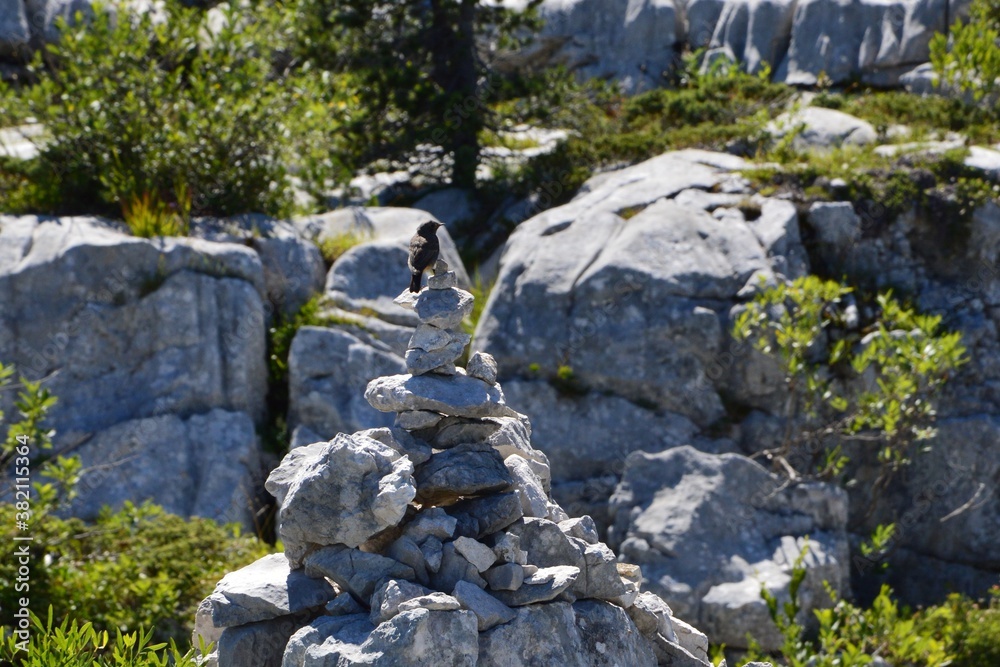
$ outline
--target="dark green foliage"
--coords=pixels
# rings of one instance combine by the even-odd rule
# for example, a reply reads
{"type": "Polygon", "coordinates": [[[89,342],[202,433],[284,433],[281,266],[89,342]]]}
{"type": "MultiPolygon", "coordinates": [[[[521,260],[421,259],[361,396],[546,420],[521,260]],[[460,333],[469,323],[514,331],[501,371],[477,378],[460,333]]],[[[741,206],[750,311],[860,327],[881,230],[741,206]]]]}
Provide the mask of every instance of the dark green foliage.
{"type": "Polygon", "coordinates": [[[494,124],[489,105],[498,100],[506,85],[493,54],[484,56],[475,40],[494,39],[501,50],[512,47],[517,33],[536,26],[532,12],[514,12],[474,0],[384,3],[377,0],[301,0],[298,5],[297,30],[293,50],[298,57],[311,61],[324,70],[351,77],[363,111],[351,118],[345,129],[357,139],[354,161],[365,165],[377,159],[403,159],[422,143],[440,146],[453,157],[451,183],[464,187],[475,186],[480,146],[479,133],[494,124]]]}
{"type": "Polygon", "coordinates": [[[102,212],[112,214],[149,196],[166,205],[187,206],[194,215],[226,215],[250,211],[278,214],[289,211],[290,198],[285,169],[292,156],[309,152],[295,149],[309,137],[316,120],[316,86],[306,79],[289,76],[280,82],[274,77],[275,38],[282,25],[278,11],[255,12],[253,8],[223,8],[223,25],[210,29],[201,10],[185,8],[176,0],[166,2],[167,21],[155,24],[150,13],[137,14],[123,5],[117,6],[117,20],[99,6],[91,19],[62,27],[63,39],[37,54],[31,66],[37,85],[0,91],[0,107],[18,110],[43,122],[51,141],[44,145],[35,170],[45,185],[32,201],[15,201],[7,210],[32,209],[56,213],[102,212]],[[186,193],[191,202],[177,201],[178,192],[186,193]]]}
{"type": "MultiPolygon", "coordinates": [[[[223,527],[210,520],[198,518],[186,519],[170,514],[151,504],[136,506],[128,502],[120,512],[105,511],[92,526],[76,518],[61,519],[50,512],[55,506],[45,504],[37,493],[32,524],[30,598],[33,610],[43,610],[52,605],[57,625],[68,618],[91,621],[98,630],[133,632],[142,628],[153,629],[156,641],[176,640],[184,646],[189,640],[197,604],[210,593],[221,576],[264,555],[268,548],[253,536],[240,536],[234,527],[223,527]]],[[[15,610],[19,596],[14,587],[17,565],[14,549],[24,543],[14,541],[14,505],[0,504],[0,520],[5,528],[0,553],[0,607],[15,610]]]]}

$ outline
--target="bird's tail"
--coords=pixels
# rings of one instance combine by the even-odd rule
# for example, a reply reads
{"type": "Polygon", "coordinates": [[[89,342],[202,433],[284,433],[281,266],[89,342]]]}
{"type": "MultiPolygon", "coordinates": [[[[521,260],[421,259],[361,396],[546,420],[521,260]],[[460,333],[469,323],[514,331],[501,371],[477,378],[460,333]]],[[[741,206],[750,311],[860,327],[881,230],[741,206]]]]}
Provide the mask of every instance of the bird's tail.
{"type": "Polygon", "coordinates": [[[411,277],[411,281],[409,291],[415,293],[420,291],[421,287],[422,272],[412,272],[411,277]]]}

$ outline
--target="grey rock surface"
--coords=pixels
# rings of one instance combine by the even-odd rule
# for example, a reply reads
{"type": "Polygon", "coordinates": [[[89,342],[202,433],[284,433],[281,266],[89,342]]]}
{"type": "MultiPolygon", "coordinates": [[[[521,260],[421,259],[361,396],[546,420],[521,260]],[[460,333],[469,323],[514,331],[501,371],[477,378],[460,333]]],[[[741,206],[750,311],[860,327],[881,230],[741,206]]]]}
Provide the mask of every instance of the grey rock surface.
{"type": "Polygon", "coordinates": [[[296,333],[289,354],[289,423],[292,427],[305,426],[323,438],[332,438],[338,433],[391,425],[394,418],[371,407],[363,398],[364,387],[377,375],[401,372],[405,369],[404,361],[384,344],[366,339],[360,332],[321,327],[303,326],[296,333]]]}
{"type": "Polygon", "coordinates": [[[348,591],[358,600],[369,601],[379,583],[386,579],[412,579],[415,575],[412,568],[392,559],[378,554],[365,552],[340,545],[325,546],[309,553],[304,560],[305,573],[312,577],[326,577],[332,580],[342,589],[348,591]]]}
{"type": "Polygon", "coordinates": [[[799,110],[779,115],[768,127],[769,132],[778,140],[793,132],[792,146],[798,149],[830,149],[842,146],[861,146],[873,143],[879,138],[875,128],[869,123],[846,113],[832,109],[808,106],[799,110]]]}
{"type": "Polygon", "coordinates": [[[670,413],[659,414],[640,407],[623,398],[591,392],[581,397],[562,394],[548,382],[513,380],[504,383],[504,392],[510,404],[515,406],[532,405],[532,423],[530,435],[533,446],[546,453],[551,462],[553,479],[557,482],[584,479],[603,474],[620,472],[629,453],[638,449],[645,451],[660,451],[690,442],[699,429],[689,418],[670,413]]]}
{"type": "Polygon", "coordinates": [[[506,489],[514,482],[498,452],[487,443],[468,443],[434,454],[431,459],[416,470],[415,477],[418,499],[428,504],[438,504],[444,500],[456,500],[460,498],[486,494],[506,489]]]}
{"type": "Polygon", "coordinates": [[[457,288],[433,289],[421,291],[414,302],[414,311],[422,323],[445,329],[453,329],[459,326],[464,318],[471,313],[474,299],[471,293],[457,288]]]}
{"type": "Polygon", "coordinates": [[[945,31],[948,22],[957,20],[969,2],[941,0],[869,0],[847,3],[836,0],[768,0],[760,3],[741,0],[642,1],[625,4],[596,0],[546,0],[539,8],[546,24],[538,43],[520,55],[516,62],[563,64],[583,78],[613,79],[628,93],[664,86],[667,75],[677,69],[676,52],[706,48],[706,60],[734,61],[747,71],[758,72],[766,65],[774,70],[775,79],[798,85],[814,85],[824,72],[833,83],[844,83],[854,78],[873,85],[898,86],[902,74],[929,59],[929,42],[934,33],[945,31]]]}
{"type": "Polygon", "coordinates": [[[479,498],[464,500],[448,507],[447,513],[456,520],[455,535],[478,539],[504,529],[523,516],[520,500],[515,492],[508,492],[479,498]]]}
{"type": "Polygon", "coordinates": [[[685,446],[658,454],[633,453],[610,505],[614,522],[609,539],[626,561],[642,566],[645,588],[667,600],[680,616],[698,620],[699,627],[730,646],[743,646],[747,630],[766,647],[781,644],[759,593],[762,585],[780,599],[787,597],[792,565],[808,543],[803,563],[808,572],[800,590],[803,622],[807,622],[810,610],[831,604],[821,584],[825,580],[838,592],[848,588],[847,499],[844,490],[821,484],[805,484],[781,491],[778,479],[750,460],[735,454],[711,456],[685,446]]]}
{"type": "Polygon", "coordinates": [[[400,605],[407,601],[424,596],[431,593],[430,589],[405,580],[389,579],[376,586],[370,600],[371,613],[370,617],[371,623],[375,626],[393,617],[401,611],[400,605]]]}
{"type": "Polygon", "coordinates": [[[497,380],[498,370],[496,361],[489,353],[476,352],[472,354],[466,367],[468,375],[482,380],[488,384],[495,384],[497,380]]]}
{"type": "Polygon", "coordinates": [[[204,516],[223,523],[237,523],[252,531],[262,476],[259,446],[252,420],[246,414],[216,409],[184,419],[172,414],[122,422],[98,432],[76,451],[84,467],[71,508],[74,516],[95,519],[104,507],[121,508],[126,501],[151,500],[169,512],[182,516],[204,516]],[[168,477],[170,484],[163,483],[168,477]]]}
{"type": "Polygon", "coordinates": [[[397,412],[409,410],[428,410],[447,415],[479,418],[517,416],[516,412],[505,403],[502,391],[498,387],[488,385],[480,380],[460,374],[449,377],[430,375],[413,376],[407,375],[382,376],[370,381],[364,396],[372,406],[384,412],[397,412]]]}
{"type": "Polygon", "coordinates": [[[623,610],[610,604],[594,601],[581,601],[574,604],[564,602],[518,607],[516,619],[480,634],[480,665],[491,667],[543,667],[549,665],[564,665],[574,667],[625,665],[640,667],[652,667],[657,663],[650,647],[645,645],[623,610]]]}
{"type": "Polygon", "coordinates": [[[415,465],[419,465],[430,459],[432,452],[431,448],[425,443],[415,438],[402,428],[396,427],[381,427],[362,431],[358,434],[377,441],[393,449],[400,454],[406,457],[415,465]]]}
{"type": "Polygon", "coordinates": [[[452,595],[461,603],[462,607],[476,614],[478,631],[484,632],[496,626],[513,620],[517,614],[511,609],[492,596],[475,585],[461,580],[455,585],[452,595]]]}
{"type": "Polygon", "coordinates": [[[293,316],[312,297],[323,290],[326,272],[322,257],[318,248],[314,243],[304,240],[290,233],[277,236],[252,239],[253,247],[261,259],[265,280],[265,289],[268,299],[277,311],[287,317],[293,316]]]}
{"type": "Polygon", "coordinates": [[[263,418],[266,391],[264,277],[259,257],[247,247],[188,238],[140,239],[125,235],[111,224],[95,218],[0,217],[0,356],[31,380],[49,376],[46,387],[60,399],[49,414],[50,424],[57,429],[58,444],[76,443],[88,435],[125,421],[173,413],[183,417],[217,408],[246,414],[256,422],[263,418]]]}
{"type": "Polygon", "coordinates": [[[327,581],[310,577],[299,571],[291,571],[286,558],[281,554],[270,554],[247,566],[225,575],[208,599],[211,605],[213,625],[217,628],[241,625],[310,610],[321,607],[334,598],[336,592],[327,581]]]}
{"type": "Polygon", "coordinates": [[[400,604],[399,611],[404,612],[420,609],[424,609],[434,611],[454,611],[462,608],[461,604],[455,597],[439,592],[432,592],[425,595],[410,599],[400,604]]]}
{"type": "Polygon", "coordinates": [[[458,667],[476,667],[479,653],[476,615],[469,611],[436,611],[425,609],[417,609],[401,613],[367,633],[360,618],[353,626],[346,626],[319,645],[314,645],[307,650],[304,665],[320,667],[350,667],[362,665],[376,667],[451,665],[458,667]]]}
{"type": "Polygon", "coordinates": [[[474,539],[462,536],[454,541],[455,550],[460,554],[481,573],[486,571],[493,565],[496,560],[496,556],[493,549],[474,539]]]}
{"type": "Polygon", "coordinates": [[[218,667],[277,667],[281,665],[286,646],[293,634],[310,621],[309,616],[285,616],[234,627],[226,628],[219,639],[215,654],[218,667]]]}
{"type": "Polygon", "coordinates": [[[707,212],[660,199],[692,187],[711,188],[728,179],[728,171],[743,164],[740,159],[695,151],[669,153],[621,171],[592,178],[573,201],[523,222],[509,239],[502,258],[500,275],[478,326],[472,349],[487,351],[497,359],[505,377],[528,377],[535,367],[544,378],[557,375],[555,362],[570,367],[580,391],[595,390],[685,416],[701,426],[723,414],[721,399],[706,370],[722,352],[726,338],[718,301],[735,298],[752,274],[772,272],[766,250],[746,222],[720,221],[707,212]],[[617,213],[642,205],[647,207],[626,220],[617,213]]]}
{"type": "Polygon", "coordinates": [[[523,583],[518,589],[511,591],[503,590],[493,591],[493,596],[509,607],[519,607],[536,604],[553,600],[573,586],[580,574],[580,569],[574,566],[561,565],[539,568],[535,573],[525,577],[523,583]]]}
{"type": "Polygon", "coordinates": [[[382,530],[399,522],[416,492],[412,477],[413,465],[409,459],[379,442],[357,434],[352,436],[340,434],[333,441],[317,443],[291,451],[270,475],[265,486],[279,502],[278,531],[290,560],[295,567],[311,545],[341,544],[354,547],[362,544],[382,530]],[[337,522],[329,521],[331,515],[341,517],[337,522]]]}

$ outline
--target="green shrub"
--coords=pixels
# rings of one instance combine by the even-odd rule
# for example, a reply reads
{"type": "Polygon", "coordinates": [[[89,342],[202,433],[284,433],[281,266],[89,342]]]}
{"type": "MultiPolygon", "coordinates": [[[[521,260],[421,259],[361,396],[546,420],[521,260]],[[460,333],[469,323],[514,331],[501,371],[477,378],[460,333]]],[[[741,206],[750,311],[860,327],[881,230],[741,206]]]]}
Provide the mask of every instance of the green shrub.
{"type": "MultiPolygon", "coordinates": [[[[137,506],[128,502],[119,512],[104,511],[93,525],[76,518],[61,518],[53,514],[52,493],[36,488],[32,512],[30,554],[31,571],[30,588],[31,607],[36,610],[53,607],[56,624],[72,618],[92,622],[97,630],[134,632],[142,628],[151,629],[157,641],[176,640],[183,643],[189,640],[197,604],[211,592],[216,582],[226,573],[265,555],[269,549],[255,537],[240,535],[236,526],[221,526],[211,520],[200,518],[183,519],[149,503],[137,506]]],[[[14,586],[17,567],[15,548],[23,543],[14,541],[14,505],[1,504],[0,517],[5,527],[0,552],[0,604],[4,609],[17,609],[18,594],[14,586]]]]}
{"type": "Polygon", "coordinates": [[[189,195],[191,213],[225,215],[251,211],[278,214],[288,212],[291,203],[285,166],[312,152],[304,148],[313,141],[315,129],[333,117],[319,90],[336,91],[336,81],[320,82],[317,77],[287,75],[282,81],[275,77],[272,65],[283,16],[278,9],[237,4],[220,6],[222,22],[210,28],[204,11],[184,7],[179,0],[166,2],[167,20],[155,23],[150,12],[136,13],[124,3],[116,5],[117,19],[103,6],[95,6],[93,18],[61,25],[62,39],[37,55],[30,68],[38,84],[3,91],[3,108],[17,108],[44,124],[51,139],[38,157],[42,174],[62,196],[54,212],[114,212],[124,204],[133,207],[144,198],[183,207],[176,193],[189,195]]]}
{"type": "Polygon", "coordinates": [[[978,101],[995,94],[1000,88],[1000,0],[974,0],[970,7],[970,21],[953,27],[949,35],[939,33],[931,40],[930,47],[931,62],[936,75],[945,82],[970,95],[978,101]]]}
{"type": "Polygon", "coordinates": [[[361,234],[353,232],[345,232],[335,235],[326,237],[316,242],[325,263],[328,269],[341,256],[352,248],[366,241],[366,237],[361,234]]]}
{"type": "Polygon", "coordinates": [[[758,350],[777,359],[783,370],[788,397],[783,415],[787,424],[781,445],[767,452],[778,470],[795,478],[801,474],[831,477],[839,475],[847,461],[840,443],[855,440],[874,444],[884,470],[874,487],[887,483],[889,476],[910,460],[912,443],[928,439],[934,433],[935,395],[954,370],[966,361],[960,333],[940,332],[941,316],[920,315],[885,293],[876,296],[874,305],[879,313],[877,320],[847,325],[844,300],[852,290],[847,286],[809,276],[761,290],[735,320],[732,331],[735,340],[751,342],[758,350]],[[856,380],[869,371],[874,381],[861,383],[856,380]],[[862,342],[856,331],[871,331],[862,342]],[[829,335],[831,344],[824,350],[824,341],[829,335]]]}
{"type": "Polygon", "coordinates": [[[75,620],[65,619],[56,625],[51,606],[44,621],[36,615],[31,614],[30,641],[20,646],[18,636],[6,636],[0,650],[0,655],[14,667],[146,667],[196,667],[198,663],[193,649],[182,654],[174,642],[152,644],[152,632],[140,630],[130,633],[115,632],[113,642],[107,631],[97,631],[92,624],[87,622],[80,624],[75,620]]]}
{"type": "Polygon", "coordinates": [[[559,90],[575,111],[572,115],[554,117],[553,122],[572,131],[571,136],[550,153],[533,158],[519,174],[519,181],[514,187],[523,191],[543,193],[548,205],[567,202],[594,171],[636,163],[673,149],[700,148],[721,150],[736,144],[744,154],[753,154],[764,146],[765,136],[762,131],[767,122],[783,110],[794,92],[790,87],[768,81],[766,76],[750,75],[735,68],[717,69],[703,75],[695,74],[684,77],[679,87],[653,90],[628,98],[606,87],[564,84],[559,90]]]}

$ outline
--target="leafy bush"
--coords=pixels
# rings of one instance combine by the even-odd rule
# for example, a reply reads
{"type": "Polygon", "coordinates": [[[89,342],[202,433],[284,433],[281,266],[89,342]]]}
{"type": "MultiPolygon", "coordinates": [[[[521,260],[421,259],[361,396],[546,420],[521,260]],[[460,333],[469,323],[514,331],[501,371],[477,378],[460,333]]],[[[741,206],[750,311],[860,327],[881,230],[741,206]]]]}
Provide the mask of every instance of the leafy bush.
{"type": "Polygon", "coordinates": [[[931,40],[930,47],[931,62],[936,75],[945,82],[968,94],[978,101],[994,94],[1000,89],[1000,0],[974,0],[970,7],[970,20],[951,29],[950,35],[938,34],[931,40]]]}
{"type": "Polygon", "coordinates": [[[874,322],[859,322],[856,307],[845,302],[852,289],[835,282],[809,276],[761,290],[733,324],[733,337],[751,343],[760,351],[775,358],[783,368],[788,395],[783,416],[787,423],[782,444],[765,453],[774,460],[777,469],[795,478],[801,473],[823,476],[838,476],[847,461],[840,442],[846,440],[871,442],[878,447],[878,459],[885,469],[875,486],[886,483],[893,472],[909,462],[911,443],[933,436],[934,396],[953,370],[965,362],[965,349],[961,344],[961,334],[940,332],[941,316],[919,315],[884,292],[874,299],[879,315],[874,322]],[[862,339],[858,332],[868,332],[862,339]]]}
{"type": "Polygon", "coordinates": [[[873,664],[876,656],[898,667],[976,667],[1000,663],[1000,585],[991,589],[988,601],[976,601],[959,594],[951,594],[944,603],[915,611],[900,607],[893,598],[891,587],[883,586],[869,608],[862,609],[842,599],[827,585],[826,590],[834,606],[814,611],[819,631],[810,637],[796,620],[799,610],[798,589],[806,571],[802,564],[804,550],[793,567],[789,601],[781,606],[763,588],[761,594],[766,603],[771,617],[783,638],[783,643],[777,655],[765,655],[753,637],[749,637],[750,650],[737,665],[765,659],[787,667],[860,667],[873,664]]]}
{"type": "MultiPolygon", "coordinates": [[[[51,449],[54,431],[43,426],[48,412],[56,404],[58,399],[42,386],[42,380],[32,382],[21,376],[18,383],[21,389],[14,403],[20,417],[19,420],[10,424],[0,450],[0,466],[7,466],[21,447],[28,445],[36,452],[51,449]]],[[[12,384],[15,370],[14,365],[5,365],[0,361],[0,392],[13,390],[12,384]]],[[[0,409],[0,422],[4,422],[4,412],[0,409]]]]}
{"type": "Polygon", "coordinates": [[[182,208],[188,205],[178,193],[189,196],[191,213],[225,215],[251,211],[279,214],[289,211],[290,201],[286,167],[297,154],[313,154],[301,148],[319,124],[331,124],[321,89],[336,90],[335,82],[290,76],[281,81],[274,76],[275,44],[282,18],[280,11],[239,4],[220,6],[221,20],[210,23],[204,11],[184,7],[179,0],[167,1],[165,21],[154,20],[152,12],[137,13],[121,2],[113,11],[96,5],[93,17],[61,25],[62,39],[37,55],[31,66],[36,85],[3,91],[4,108],[17,108],[44,124],[52,140],[41,147],[40,170],[62,196],[54,212],[111,212],[126,204],[135,215],[136,201],[160,202],[182,208]]]}
{"type": "Polygon", "coordinates": [[[177,648],[175,642],[152,644],[152,631],[138,630],[132,633],[116,631],[112,643],[107,631],[97,631],[89,621],[82,624],[66,619],[57,625],[54,621],[51,606],[45,621],[31,613],[30,639],[25,650],[20,649],[17,636],[8,636],[0,649],[0,654],[14,666],[19,667],[110,667],[196,667],[198,663],[193,649],[183,653],[177,648]]]}
{"type": "MultiPolygon", "coordinates": [[[[268,548],[254,537],[240,535],[235,526],[223,527],[208,519],[178,517],[148,503],[138,506],[128,503],[118,512],[104,511],[92,526],[77,518],[61,518],[53,515],[52,493],[36,487],[31,526],[30,560],[31,564],[30,597],[33,609],[52,607],[56,624],[73,618],[91,622],[98,631],[131,633],[147,627],[158,641],[188,642],[198,602],[209,594],[222,574],[262,557],[268,548]]],[[[17,565],[14,547],[25,543],[13,541],[14,505],[1,504],[0,518],[5,526],[0,554],[0,604],[5,609],[17,609],[18,594],[14,587],[17,565]]]]}

